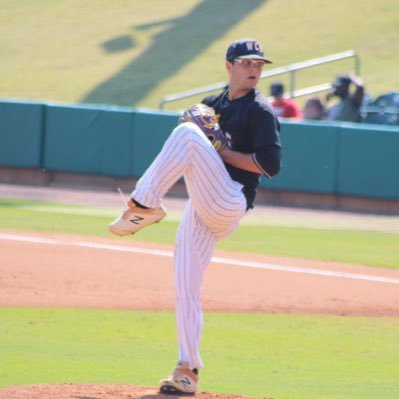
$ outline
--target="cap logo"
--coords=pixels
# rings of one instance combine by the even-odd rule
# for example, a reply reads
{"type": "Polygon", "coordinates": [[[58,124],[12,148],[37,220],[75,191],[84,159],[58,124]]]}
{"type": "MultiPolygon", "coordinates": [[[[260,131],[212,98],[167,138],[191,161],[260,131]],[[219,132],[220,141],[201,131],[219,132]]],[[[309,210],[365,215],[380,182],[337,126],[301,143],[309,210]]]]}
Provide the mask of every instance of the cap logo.
{"type": "Polygon", "coordinates": [[[254,50],[256,50],[258,52],[262,52],[263,50],[261,46],[258,42],[246,42],[246,46],[248,51],[250,52],[254,50]]]}
{"type": "Polygon", "coordinates": [[[259,42],[253,38],[249,39],[241,39],[234,42],[228,47],[226,54],[226,60],[230,61],[239,58],[247,58],[262,59],[266,63],[273,63],[269,60],[264,57],[263,46],[259,42]]]}

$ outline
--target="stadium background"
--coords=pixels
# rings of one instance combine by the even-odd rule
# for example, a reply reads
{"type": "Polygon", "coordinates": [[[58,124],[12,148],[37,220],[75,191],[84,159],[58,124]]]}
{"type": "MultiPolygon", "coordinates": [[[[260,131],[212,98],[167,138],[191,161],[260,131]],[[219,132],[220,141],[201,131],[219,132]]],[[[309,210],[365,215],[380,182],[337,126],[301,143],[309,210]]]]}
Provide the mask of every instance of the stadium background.
{"type": "MultiPolygon", "coordinates": [[[[154,1],[77,2],[27,1],[21,2],[1,1],[1,52],[4,56],[0,69],[2,76],[0,83],[2,101],[0,131],[3,181],[26,183],[52,184],[51,180],[41,179],[44,162],[64,165],[58,171],[81,172],[104,175],[104,153],[109,167],[116,167],[115,159],[122,159],[119,151],[103,152],[113,138],[104,133],[133,112],[145,127],[150,128],[153,122],[160,141],[155,145],[147,130],[135,130],[133,138],[139,142],[132,159],[142,156],[138,171],[145,166],[152,154],[139,151],[151,144],[154,153],[166,133],[152,117],[168,120],[169,127],[180,109],[187,105],[184,101],[177,103],[165,113],[154,111],[162,97],[171,93],[224,80],[223,55],[227,44],[239,37],[254,36],[264,43],[266,53],[280,66],[352,48],[358,52],[362,61],[362,74],[369,94],[374,97],[399,86],[396,70],[399,54],[397,46],[398,18],[395,2],[345,1],[227,1],[173,1],[173,8],[170,2],[154,1]],[[80,141],[74,128],[81,125],[77,113],[99,123],[80,141]],[[76,162],[67,163],[70,157],[63,158],[63,147],[76,152],[76,162]],[[25,113],[19,114],[18,107],[34,110],[36,127],[25,113]],[[98,104],[134,107],[134,110],[109,109],[98,104]],[[64,129],[43,129],[50,119],[56,127],[69,123],[64,129]],[[61,118],[48,119],[58,113],[67,112],[61,118]],[[90,163],[83,165],[88,148],[90,163]],[[39,173],[25,174],[33,169],[39,173]],[[96,104],[88,106],[74,104],[96,104]]],[[[371,317],[364,319],[350,319],[346,330],[327,326],[336,320],[330,316],[321,316],[314,319],[287,317],[287,323],[276,324],[273,314],[262,331],[273,345],[280,344],[278,356],[287,356],[286,362],[276,367],[282,378],[266,367],[264,380],[253,369],[259,369],[258,361],[279,360],[266,350],[249,364],[244,355],[263,340],[250,341],[248,335],[236,336],[234,329],[241,332],[244,324],[260,322],[256,315],[251,314],[229,330],[235,343],[224,337],[235,349],[237,358],[227,351],[214,365],[219,370],[209,370],[202,389],[292,399],[296,397],[333,398],[397,397],[398,368],[394,364],[397,318],[371,317]],[[363,339],[371,344],[362,346],[365,354],[346,367],[327,361],[334,355],[321,346],[325,330],[338,332],[328,342],[339,359],[343,348],[338,346],[352,329],[364,332],[363,339]],[[300,323],[310,331],[312,322],[316,326],[314,345],[305,346],[300,323]],[[276,326],[275,334],[296,342],[298,346],[278,341],[268,330],[272,324],[276,326]],[[372,377],[370,360],[377,355],[380,348],[382,353],[372,377]],[[370,327],[374,323],[386,334],[378,340],[370,327]],[[231,366],[232,374],[219,383],[221,371],[231,366]],[[249,347],[241,355],[235,345],[246,343],[249,347]],[[290,358],[297,368],[303,361],[307,366],[290,370],[290,358]],[[291,323],[297,331],[283,334],[291,323]],[[360,371],[362,362],[370,366],[364,374],[360,371]],[[380,346],[384,340],[391,346],[382,350],[380,346]],[[298,358],[296,353],[298,347],[305,348],[298,358]],[[259,386],[250,386],[255,375],[259,386]],[[236,379],[242,379],[242,385],[237,386],[236,379]]],[[[91,358],[93,347],[83,347],[80,359],[83,371],[76,371],[76,363],[64,373],[51,373],[49,363],[36,354],[37,349],[65,339],[59,331],[45,336],[37,347],[27,336],[33,331],[25,326],[31,322],[40,324],[54,323],[64,327],[71,316],[68,309],[57,311],[57,317],[46,314],[46,310],[22,309],[3,307],[2,312],[3,325],[2,368],[0,374],[8,381],[5,385],[53,382],[88,382],[151,384],[154,377],[141,358],[134,361],[145,370],[144,376],[125,372],[129,362],[117,364],[109,376],[100,365],[98,372],[85,368],[84,358],[91,358]],[[20,336],[10,337],[7,326],[16,326],[20,336]],[[30,366],[38,368],[38,373],[27,372],[30,366]]],[[[357,180],[375,159],[353,159],[352,155],[361,147],[371,154],[373,148],[381,143],[379,164],[384,174],[373,168],[369,185],[364,179],[361,188],[389,202],[379,203],[382,208],[394,203],[398,196],[396,148],[398,133],[396,128],[339,125],[307,127],[286,124],[288,163],[295,161],[293,147],[305,152],[298,137],[315,138],[320,127],[322,142],[319,147],[325,150],[343,130],[351,143],[342,177],[349,176],[348,189],[356,189],[357,180]]],[[[301,74],[297,82],[304,86],[331,80],[337,74],[353,67],[344,62],[301,74]]],[[[311,162],[305,165],[308,170],[318,172],[316,187],[323,185],[324,151],[315,165],[311,162]]],[[[82,337],[79,327],[84,322],[75,315],[77,321],[73,343],[80,344],[82,337]]],[[[62,365],[72,355],[68,350],[58,353],[57,359],[62,365]]],[[[375,252],[384,251],[383,235],[375,243],[375,252]]],[[[0,225],[3,233],[10,229],[4,216],[0,225]]],[[[95,332],[91,330],[84,340],[95,342],[95,332]]],[[[118,133],[127,138],[130,129],[120,128],[118,133]]],[[[150,361],[157,361],[156,354],[147,348],[150,361]]],[[[215,327],[222,325],[222,316],[215,315],[215,327]]],[[[150,313],[146,317],[156,323],[158,313],[150,313]]],[[[21,264],[32,265],[34,260],[26,256],[21,264]]],[[[210,344],[216,358],[219,342],[210,344]]],[[[173,332],[173,319],[169,318],[165,325],[173,332]]],[[[23,229],[35,233],[35,228],[24,223],[23,229]]],[[[331,184],[336,188],[336,174],[330,174],[331,184]]],[[[74,186],[74,176],[68,175],[68,186],[74,186]]],[[[348,351],[357,345],[353,342],[345,342],[348,351]]],[[[128,174],[132,165],[124,154],[128,174]]],[[[10,392],[0,389],[4,395],[10,398],[10,392]]],[[[267,79],[261,88],[267,92],[267,79]]],[[[93,330],[100,321],[93,319],[93,330]]],[[[332,163],[335,155],[327,151],[332,163]]],[[[53,351],[60,351],[60,346],[55,345],[53,351]]],[[[140,345],[147,339],[139,337],[140,345]]],[[[391,303],[394,312],[398,304],[391,303]]],[[[135,320],[131,327],[141,324],[135,320]]],[[[294,174],[291,181],[298,182],[294,174]]]]}

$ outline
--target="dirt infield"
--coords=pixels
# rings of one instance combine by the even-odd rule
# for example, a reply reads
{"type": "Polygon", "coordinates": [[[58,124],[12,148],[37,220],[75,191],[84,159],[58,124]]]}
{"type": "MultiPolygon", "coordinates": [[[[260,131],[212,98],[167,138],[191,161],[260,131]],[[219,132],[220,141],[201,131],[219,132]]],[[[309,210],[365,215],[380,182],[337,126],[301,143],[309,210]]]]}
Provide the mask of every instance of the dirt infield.
{"type": "MultiPolygon", "coordinates": [[[[131,239],[111,240],[84,237],[84,242],[96,244],[98,248],[78,246],[83,237],[38,234],[30,235],[2,230],[1,234],[12,239],[0,239],[0,306],[54,306],[126,309],[173,309],[172,257],[150,254],[155,248],[148,243],[138,242],[131,239]],[[132,247],[150,251],[146,253],[123,252],[132,247]],[[121,251],[111,250],[116,244],[121,251]],[[26,241],[32,238],[38,242],[26,241]]],[[[383,282],[334,277],[321,275],[235,266],[212,262],[206,275],[203,298],[205,310],[260,312],[309,313],[347,315],[399,316],[398,285],[383,282]]],[[[15,387],[0,389],[0,399],[165,399],[169,396],[158,394],[156,388],[127,385],[92,385],[56,384],[15,387]]],[[[360,266],[266,257],[248,254],[234,254],[234,260],[249,260],[265,264],[282,264],[300,267],[304,270],[339,271],[360,275],[399,278],[399,272],[360,266]]],[[[229,395],[201,392],[196,395],[196,399],[242,399],[237,395],[229,395]]],[[[216,251],[217,258],[231,259],[233,254],[216,251]]],[[[170,253],[171,248],[158,245],[155,249],[170,253]]],[[[178,396],[185,399],[191,396],[178,396]]]]}
{"type": "MultiPolygon", "coordinates": [[[[82,307],[116,309],[174,310],[172,247],[141,242],[134,238],[108,239],[49,234],[27,233],[0,229],[0,306],[67,307],[82,307]]],[[[251,254],[216,251],[214,260],[208,268],[204,281],[203,300],[204,311],[227,311],[374,316],[399,316],[399,300],[398,291],[399,271],[355,265],[272,257],[251,254]]],[[[83,385],[61,384],[57,385],[38,385],[0,389],[0,399],[103,399],[165,399],[171,396],[158,394],[156,388],[127,385],[83,385]]],[[[195,396],[199,399],[240,399],[238,395],[223,395],[202,392],[195,396]]]]}
{"type": "MultiPolygon", "coordinates": [[[[95,308],[151,310],[174,310],[174,302],[172,248],[138,241],[132,238],[108,239],[42,234],[31,234],[0,231],[0,276],[1,281],[0,306],[90,307],[95,308]]],[[[205,311],[229,311],[283,313],[301,313],[368,316],[399,316],[398,284],[373,280],[383,278],[399,279],[399,271],[361,266],[283,258],[268,257],[260,255],[216,251],[214,259],[220,261],[211,263],[205,275],[203,295],[203,303],[205,311]],[[285,265],[287,270],[263,269],[263,265],[270,267],[285,265]],[[245,267],[249,262],[256,267],[245,267]],[[371,280],[364,280],[362,276],[368,276],[371,280]]]]}
{"type": "MultiPolygon", "coordinates": [[[[192,399],[194,395],[168,395],[158,393],[156,389],[151,387],[139,387],[132,385],[95,385],[85,384],[81,385],[67,384],[60,384],[48,385],[45,384],[41,385],[36,385],[3,389],[0,389],[0,399],[171,399],[175,398],[184,399],[192,399]]],[[[196,399],[252,399],[250,398],[237,395],[227,394],[218,394],[206,392],[198,392],[195,396],[196,399]]]]}

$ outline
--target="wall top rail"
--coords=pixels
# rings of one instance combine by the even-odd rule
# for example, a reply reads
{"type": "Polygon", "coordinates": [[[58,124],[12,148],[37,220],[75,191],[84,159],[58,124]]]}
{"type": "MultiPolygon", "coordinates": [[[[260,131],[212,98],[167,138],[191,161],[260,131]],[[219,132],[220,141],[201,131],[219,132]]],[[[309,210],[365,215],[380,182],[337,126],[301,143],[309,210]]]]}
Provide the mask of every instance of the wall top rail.
{"type": "MultiPolygon", "coordinates": [[[[295,73],[296,71],[348,58],[354,58],[355,66],[355,73],[360,76],[360,59],[357,53],[353,50],[347,50],[347,51],[336,53],[321,57],[312,59],[273,69],[262,73],[260,79],[266,78],[287,73],[290,74],[290,85],[289,89],[290,97],[294,97],[300,95],[306,95],[301,93],[311,94],[314,92],[309,88],[295,91],[295,73]]],[[[163,109],[166,103],[213,91],[222,89],[226,86],[227,82],[219,82],[214,84],[166,96],[160,101],[159,108],[163,109]]]]}

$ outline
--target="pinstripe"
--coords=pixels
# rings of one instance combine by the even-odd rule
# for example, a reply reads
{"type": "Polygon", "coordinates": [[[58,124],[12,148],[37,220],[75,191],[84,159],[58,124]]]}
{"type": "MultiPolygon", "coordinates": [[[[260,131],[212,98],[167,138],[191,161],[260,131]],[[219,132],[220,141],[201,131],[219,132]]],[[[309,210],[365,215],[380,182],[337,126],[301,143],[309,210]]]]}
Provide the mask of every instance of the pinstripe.
{"type": "Polygon", "coordinates": [[[205,225],[201,222],[192,205],[190,200],[186,207],[181,224],[178,231],[177,243],[175,253],[175,274],[177,319],[179,342],[179,351],[182,361],[189,361],[191,368],[203,366],[199,351],[202,331],[203,321],[201,302],[201,292],[203,280],[203,275],[212,255],[215,239],[213,235],[205,225]]]}
{"type": "Polygon", "coordinates": [[[194,154],[194,158],[197,162],[194,164],[194,168],[198,168],[198,176],[200,176],[200,182],[203,186],[209,196],[212,197],[217,196],[224,199],[224,204],[232,204],[236,205],[237,202],[232,202],[232,191],[230,187],[223,187],[223,181],[218,180],[221,175],[217,176],[214,169],[209,167],[202,162],[197,161],[195,152],[194,154]],[[210,168],[211,176],[207,175],[208,170],[210,168]],[[207,180],[204,182],[204,176],[207,176],[207,180]]]}
{"type": "MultiPolygon", "coordinates": [[[[191,335],[190,308],[187,303],[187,290],[188,286],[187,279],[188,275],[184,269],[186,261],[186,251],[187,249],[184,244],[184,239],[188,225],[188,224],[181,224],[179,228],[177,244],[175,252],[175,280],[177,320],[179,344],[179,351],[181,360],[190,358],[190,345],[189,340],[191,335]]],[[[187,213],[182,218],[188,218],[187,213]]]]}
{"type": "Polygon", "coordinates": [[[188,193],[190,198],[185,209],[177,234],[174,258],[174,277],[176,300],[176,317],[180,360],[189,362],[191,368],[202,368],[203,364],[199,353],[203,323],[201,295],[204,272],[210,261],[216,241],[226,236],[236,228],[246,209],[246,200],[241,190],[243,186],[231,179],[221,159],[208,139],[198,127],[191,123],[184,123],[173,130],[159,154],[138,182],[131,196],[137,201],[148,207],[157,207],[161,205],[162,198],[179,178],[184,177],[188,193]]]}

